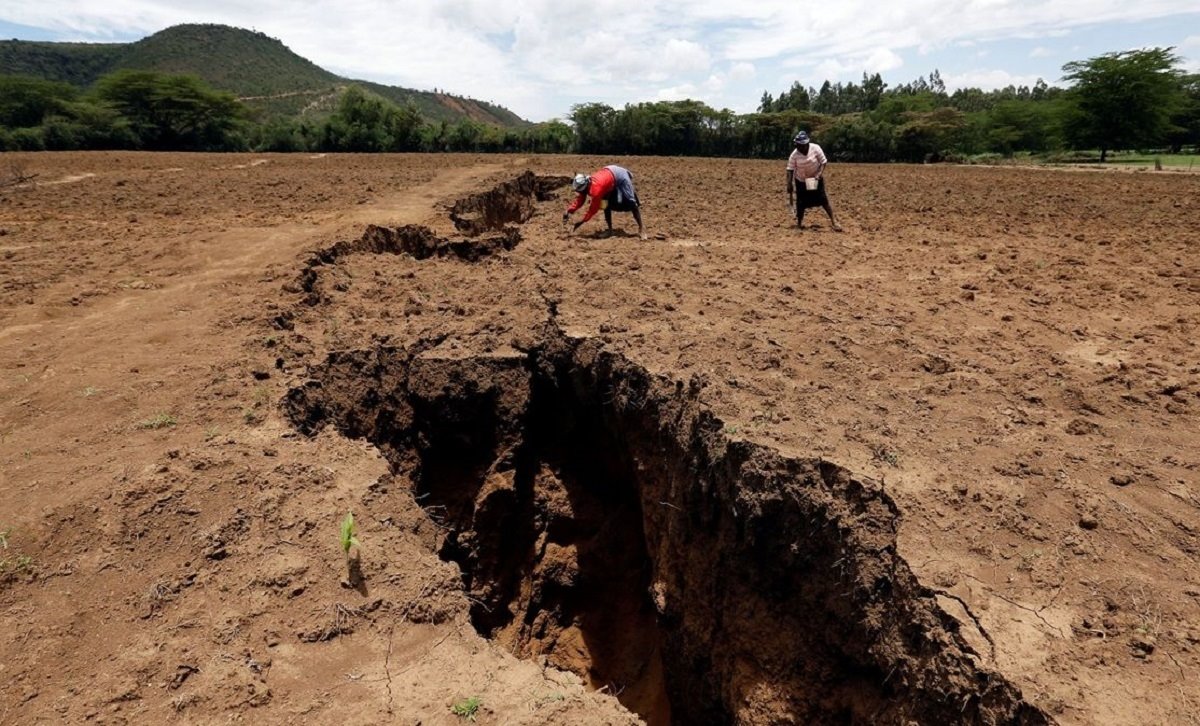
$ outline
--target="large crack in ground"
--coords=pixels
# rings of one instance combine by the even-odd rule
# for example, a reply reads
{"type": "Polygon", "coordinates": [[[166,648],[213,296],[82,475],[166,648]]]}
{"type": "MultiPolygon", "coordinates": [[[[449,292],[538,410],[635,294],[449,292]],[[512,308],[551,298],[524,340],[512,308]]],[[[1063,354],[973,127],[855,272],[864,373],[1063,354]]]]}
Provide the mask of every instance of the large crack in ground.
{"type": "Polygon", "coordinates": [[[525,223],[535,212],[535,202],[551,200],[555,191],[570,184],[571,178],[564,176],[537,176],[530,170],[512,179],[502,183],[487,191],[457,200],[451,207],[449,215],[457,230],[473,237],[510,225],[525,223]]]}
{"type": "Polygon", "coordinates": [[[441,357],[434,351],[385,346],[330,355],[287,399],[286,408],[297,428],[310,434],[326,425],[376,444],[431,517],[445,528],[439,555],[460,565],[475,629],[523,657],[545,656],[552,665],[577,672],[595,688],[606,688],[650,723],[1045,723],[1049,720],[1002,677],[982,666],[952,620],[896,553],[897,508],[881,487],[825,460],[787,458],[768,448],[724,436],[721,423],[683,383],[656,377],[595,341],[572,339],[549,326],[535,350],[512,356],[441,357]]]}
{"type": "MultiPolygon", "coordinates": [[[[369,225],[360,238],[340,241],[311,253],[296,279],[284,285],[287,292],[304,292],[306,305],[314,305],[327,301],[328,295],[322,288],[322,272],[334,268],[341,259],[354,254],[387,254],[406,255],[419,260],[434,258],[450,258],[468,262],[477,262],[500,253],[513,250],[523,239],[518,225],[529,220],[536,211],[536,202],[551,200],[557,190],[569,184],[570,177],[538,176],[529,170],[512,179],[501,183],[486,192],[459,199],[450,208],[450,218],[465,238],[444,237],[424,225],[407,225],[396,227],[369,225]]],[[[346,286],[345,280],[333,283],[333,287],[346,286]]]]}
{"type": "MultiPolygon", "coordinates": [[[[881,486],[822,459],[787,457],[772,449],[726,436],[722,422],[698,401],[699,386],[654,375],[595,340],[569,337],[557,326],[554,310],[526,352],[472,356],[441,353],[436,342],[397,347],[382,340],[368,349],[330,353],[286,399],[283,408],[298,429],[309,435],[326,426],[375,444],[441,532],[438,555],[459,565],[474,628],[524,658],[540,657],[613,694],[650,724],[964,723],[1041,724],[1051,721],[1002,676],[990,669],[897,552],[898,508],[881,486]]],[[[452,208],[466,231],[523,222],[553,187],[528,173],[487,193],[462,200],[452,208]]],[[[373,228],[358,251],[393,252],[393,239],[373,228]]],[[[321,265],[337,265],[337,253],[321,265]]]]}

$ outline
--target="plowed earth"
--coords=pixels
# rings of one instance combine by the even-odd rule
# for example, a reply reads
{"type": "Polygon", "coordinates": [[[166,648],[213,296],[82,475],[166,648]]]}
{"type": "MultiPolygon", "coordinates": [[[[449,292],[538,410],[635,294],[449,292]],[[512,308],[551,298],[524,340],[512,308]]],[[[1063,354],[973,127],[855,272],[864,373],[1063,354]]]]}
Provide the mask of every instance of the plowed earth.
{"type": "Polygon", "coordinates": [[[3,164],[38,176],[0,196],[0,723],[329,722],[454,724],[472,696],[478,723],[1124,723],[1197,723],[1200,682],[1200,176],[943,167],[833,166],[828,191],[847,231],[836,235],[817,209],[797,231],[785,206],[783,162],[631,158],[651,240],[639,241],[630,216],[616,214],[617,235],[601,239],[599,218],[569,238],[560,227],[563,176],[619,160],[557,157],[121,154],[4,155],[3,164]],[[349,560],[338,544],[338,522],[353,510],[360,543],[349,560]]]}

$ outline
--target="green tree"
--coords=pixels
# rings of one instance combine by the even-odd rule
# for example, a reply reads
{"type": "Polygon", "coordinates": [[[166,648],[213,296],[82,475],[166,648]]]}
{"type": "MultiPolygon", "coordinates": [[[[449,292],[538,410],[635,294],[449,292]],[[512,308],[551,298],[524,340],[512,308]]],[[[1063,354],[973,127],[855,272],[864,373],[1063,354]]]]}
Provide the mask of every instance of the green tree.
{"type": "Polygon", "coordinates": [[[612,107],[602,103],[590,103],[572,106],[570,118],[574,125],[578,148],[581,153],[603,153],[609,150],[610,138],[614,117],[616,113],[612,107]]]}
{"type": "Polygon", "coordinates": [[[811,100],[808,90],[798,82],[794,82],[787,92],[781,93],[779,98],[775,102],[772,108],[766,110],[770,111],[780,112],[787,111],[809,111],[811,106],[811,100]]]}
{"type": "Polygon", "coordinates": [[[792,140],[797,131],[803,129],[809,131],[819,142],[822,131],[828,124],[828,117],[812,112],[789,111],[785,112],[749,114],[740,118],[737,127],[738,133],[733,155],[760,158],[786,158],[794,147],[792,140]]]}
{"type": "Polygon", "coordinates": [[[479,146],[484,137],[486,126],[470,119],[464,118],[451,127],[447,139],[449,150],[463,152],[479,150],[479,146]]]}
{"type": "Polygon", "coordinates": [[[1046,102],[1010,100],[998,103],[989,111],[978,115],[983,127],[984,142],[988,150],[998,152],[1010,157],[1017,151],[1043,152],[1056,148],[1059,136],[1059,118],[1061,114],[1057,104],[1046,102]]]}
{"type": "Polygon", "coordinates": [[[310,138],[310,129],[301,122],[294,119],[280,118],[275,118],[267,121],[256,128],[257,135],[252,145],[257,151],[282,152],[290,152],[307,151],[314,148],[310,138]]]}
{"type": "Polygon", "coordinates": [[[907,114],[904,122],[895,131],[895,154],[898,159],[911,162],[934,161],[940,160],[957,147],[962,133],[966,128],[966,119],[964,113],[949,107],[943,107],[927,112],[912,112],[907,114]]]}
{"type": "Polygon", "coordinates": [[[1181,101],[1180,71],[1176,67],[1180,60],[1169,47],[1109,53],[1083,61],[1075,61],[1064,65],[1064,78],[1073,84],[1070,90],[1071,112],[1067,120],[1067,134],[1077,148],[1100,148],[1101,162],[1106,161],[1107,151],[1143,147],[1161,143],[1171,128],[1171,116],[1181,101]]]}
{"type": "MultiPolygon", "coordinates": [[[[321,128],[317,147],[327,151],[374,152],[408,151],[420,148],[423,120],[419,112],[411,105],[399,106],[376,94],[353,84],[342,94],[335,111],[321,128]]],[[[275,138],[282,143],[288,143],[288,136],[279,136],[277,131],[275,138]]]]}
{"type": "Polygon", "coordinates": [[[861,162],[886,162],[892,159],[894,154],[893,141],[894,127],[883,122],[874,120],[864,114],[848,114],[836,118],[822,133],[820,142],[829,157],[836,161],[861,162]]]}
{"type": "Polygon", "coordinates": [[[2,148],[24,148],[60,150],[122,148],[134,148],[137,144],[123,118],[114,110],[80,98],[78,90],[64,83],[14,76],[0,76],[0,129],[10,129],[2,148]],[[22,130],[20,134],[12,135],[17,128],[22,130]]]}
{"type": "Polygon", "coordinates": [[[47,116],[62,113],[65,106],[78,97],[78,91],[69,84],[21,76],[0,76],[0,126],[12,128],[32,127],[40,125],[47,116]]]}
{"type": "Polygon", "coordinates": [[[862,91],[862,111],[871,111],[878,107],[886,88],[886,84],[883,81],[879,72],[869,77],[864,71],[861,85],[862,91]]]}
{"type": "Polygon", "coordinates": [[[141,145],[149,149],[170,150],[213,150],[235,148],[233,130],[244,114],[243,107],[231,94],[214,90],[194,76],[164,74],[148,71],[122,70],[101,78],[96,85],[96,97],[122,116],[141,145]]]}
{"type": "Polygon", "coordinates": [[[1169,134],[1168,140],[1173,152],[1179,152],[1186,146],[1191,146],[1200,153],[1200,74],[1193,74],[1181,78],[1181,87],[1182,101],[1172,119],[1174,127],[1169,134]]]}
{"type": "Polygon", "coordinates": [[[530,151],[540,153],[565,153],[571,150],[574,140],[574,131],[569,125],[557,119],[537,124],[523,132],[521,145],[523,151],[530,151]]]}

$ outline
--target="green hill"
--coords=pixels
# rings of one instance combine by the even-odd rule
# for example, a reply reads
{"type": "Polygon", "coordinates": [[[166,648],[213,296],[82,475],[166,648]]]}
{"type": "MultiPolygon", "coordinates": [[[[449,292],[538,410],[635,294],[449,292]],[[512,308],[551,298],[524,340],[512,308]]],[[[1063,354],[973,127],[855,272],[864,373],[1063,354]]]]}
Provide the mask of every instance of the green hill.
{"type": "Polygon", "coordinates": [[[262,33],[220,25],[196,24],[171,27],[132,43],[64,43],[11,40],[0,41],[0,74],[18,74],[68,82],[77,86],[88,86],[103,75],[122,68],[196,75],[218,89],[230,91],[267,116],[321,115],[332,110],[345,87],[354,82],[396,103],[412,103],[428,120],[453,122],[464,118],[507,127],[525,127],[528,123],[504,107],[472,99],[343,78],[325,70],[288,49],[283,43],[262,33]]]}

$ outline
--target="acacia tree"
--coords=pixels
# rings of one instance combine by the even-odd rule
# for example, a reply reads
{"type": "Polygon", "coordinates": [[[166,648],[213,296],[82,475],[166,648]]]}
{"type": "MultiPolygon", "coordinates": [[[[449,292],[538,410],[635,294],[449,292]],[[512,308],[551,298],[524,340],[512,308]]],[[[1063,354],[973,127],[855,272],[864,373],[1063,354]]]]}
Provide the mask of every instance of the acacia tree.
{"type": "Polygon", "coordinates": [[[1184,76],[1181,80],[1181,94],[1182,100],[1172,120],[1174,127],[1168,137],[1172,152],[1179,152],[1186,146],[1192,146],[1200,150],[1200,73],[1184,76]]]}
{"type": "Polygon", "coordinates": [[[78,97],[78,90],[66,83],[29,77],[0,75],[0,126],[16,128],[37,126],[48,116],[62,112],[64,108],[78,97]]]}
{"type": "Polygon", "coordinates": [[[95,89],[96,98],[123,117],[140,145],[155,150],[208,150],[227,149],[234,145],[230,135],[245,110],[231,93],[214,90],[194,76],[162,74],[150,71],[122,70],[99,79],[95,89]]]}
{"type": "Polygon", "coordinates": [[[1109,53],[1082,61],[1074,61],[1063,66],[1065,80],[1073,83],[1070,93],[1073,108],[1066,125],[1068,136],[1078,148],[1100,148],[1103,163],[1109,150],[1136,148],[1161,142],[1171,127],[1171,116],[1180,99],[1179,58],[1171,52],[1172,48],[1147,49],[1109,53]]]}

